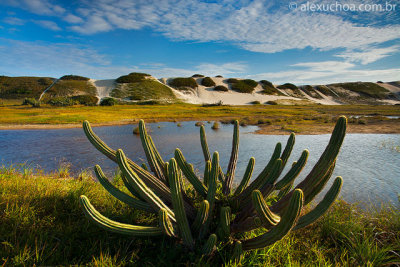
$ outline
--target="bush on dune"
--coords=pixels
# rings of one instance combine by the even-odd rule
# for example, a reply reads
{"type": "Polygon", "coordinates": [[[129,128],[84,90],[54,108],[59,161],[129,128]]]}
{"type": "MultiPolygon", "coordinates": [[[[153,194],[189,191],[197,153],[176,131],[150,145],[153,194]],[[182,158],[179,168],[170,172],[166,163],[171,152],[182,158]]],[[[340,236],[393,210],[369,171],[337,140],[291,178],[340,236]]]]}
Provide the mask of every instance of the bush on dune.
{"type": "Polygon", "coordinates": [[[198,87],[196,80],[190,77],[189,78],[177,77],[179,78],[175,78],[170,81],[169,80],[169,85],[179,90],[184,90],[188,88],[190,88],[194,89],[198,87]]]}
{"type": "Polygon", "coordinates": [[[258,84],[256,81],[250,79],[246,79],[244,80],[237,80],[237,82],[232,83],[232,87],[231,85],[232,90],[234,90],[241,93],[252,93],[258,84]]]}
{"type": "Polygon", "coordinates": [[[60,80],[77,80],[88,81],[89,79],[89,78],[81,76],[75,75],[65,75],[61,77],[60,80]]]}
{"type": "Polygon", "coordinates": [[[222,85],[219,85],[215,87],[214,90],[215,91],[227,92],[228,90],[228,88],[222,85]]]}
{"type": "Polygon", "coordinates": [[[291,83],[285,83],[285,84],[277,86],[277,88],[282,89],[286,89],[297,90],[298,88],[297,86],[291,83]]]}
{"type": "Polygon", "coordinates": [[[209,77],[206,77],[202,79],[201,84],[202,85],[206,87],[211,87],[216,85],[214,81],[209,77]]]}
{"type": "Polygon", "coordinates": [[[116,80],[117,83],[132,83],[144,81],[146,78],[147,77],[151,76],[150,74],[133,72],[129,74],[121,76],[118,78],[116,80]]]}

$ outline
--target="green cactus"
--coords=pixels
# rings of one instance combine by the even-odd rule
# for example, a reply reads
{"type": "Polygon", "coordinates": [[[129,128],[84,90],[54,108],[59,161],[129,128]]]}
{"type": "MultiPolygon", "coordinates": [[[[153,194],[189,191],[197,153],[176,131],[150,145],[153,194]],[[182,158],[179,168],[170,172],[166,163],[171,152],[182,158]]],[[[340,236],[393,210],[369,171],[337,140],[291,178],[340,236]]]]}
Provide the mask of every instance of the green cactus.
{"type": "Polygon", "coordinates": [[[236,189],[232,191],[238,157],[239,141],[239,122],[235,120],[231,155],[226,174],[221,169],[218,152],[214,152],[211,159],[204,127],[200,126],[200,138],[205,164],[204,176],[200,177],[194,172],[193,165],[188,163],[180,150],[176,149],[174,158],[165,163],[148,132],[143,121],[139,121],[139,133],[148,163],[141,167],[126,157],[122,150],[115,151],[106,145],[99,137],[95,135],[87,121],[83,122],[83,129],[90,142],[101,152],[119,165],[123,182],[130,193],[125,193],[108,181],[100,167],[96,165],[95,172],[99,181],[108,192],[119,200],[136,209],[158,214],[158,224],[154,226],[141,226],[119,223],[105,217],[96,210],[84,195],[80,199],[85,214],[93,222],[103,228],[116,233],[134,236],[155,236],[164,235],[179,240],[189,249],[195,249],[205,255],[212,255],[216,247],[230,248],[231,260],[238,263],[246,251],[271,245],[283,238],[291,231],[305,227],[314,222],[326,212],[338,196],[343,182],[342,177],[337,177],[321,201],[309,212],[300,216],[302,208],[313,200],[321,191],[331,177],[346,130],[347,119],[340,116],[325,151],[305,179],[293,188],[295,180],[305,166],[309,154],[308,150],[304,150],[298,160],[294,162],[288,172],[279,179],[288,161],[295,142],[295,134],[291,134],[282,153],[282,145],[278,142],[268,163],[257,177],[249,184],[254,169],[255,159],[250,157],[244,176],[236,189]],[[243,233],[260,227],[269,230],[263,234],[249,239],[243,239],[243,233]],[[274,191],[278,194],[271,206],[268,199],[274,191]],[[183,174],[190,185],[183,184],[183,174]]]}

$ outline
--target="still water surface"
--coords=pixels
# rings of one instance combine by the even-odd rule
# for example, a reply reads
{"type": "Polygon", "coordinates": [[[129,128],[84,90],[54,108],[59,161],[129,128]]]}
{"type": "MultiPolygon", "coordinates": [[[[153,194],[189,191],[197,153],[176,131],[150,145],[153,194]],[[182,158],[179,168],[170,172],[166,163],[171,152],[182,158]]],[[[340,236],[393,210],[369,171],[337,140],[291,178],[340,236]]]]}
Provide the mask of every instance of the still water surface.
{"type": "MultiPolygon", "coordinates": [[[[346,201],[376,202],[391,202],[399,206],[397,195],[400,191],[400,152],[396,151],[396,146],[400,146],[400,134],[347,134],[337,161],[334,176],[343,176],[344,184],[341,195],[346,201]]],[[[117,168],[116,164],[104,156],[93,147],[86,138],[82,129],[49,129],[44,130],[8,130],[0,131],[0,164],[8,165],[25,162],[32,167],[42,168],[46,171],[52,171],[58,168],[61,162],[67,162],[71,164],[72,171],[76,173],[84,169],[92,168],[95,164],[99,164],[105,172],[111,175],[117,168]]],[[[199,138],[199,128],[194,126],[194,122],[182,122],[182,128],[171,122],[148,123],[147,125],[156,144],[165,161],[173,156],[174,148],[179,147],[188,161],[202,173],[204,164],[199,138]]],[[[256,163],[253,177],[261,171],[268,161],[277,142],[281,142],[284,147],[288,136],[274,135],[264,135],[252,134],[258,128],[254,126],[241,127],[238,167],[236,173],[236,183],[240,181],[250,157],[255,157],[256,163]]],[[[132,133],[133,125],[96,127],[93,130],[111,147],[115,149],[122,148],[131,159],[138,163],[145,162],[145,155],[141,146],[140,138],[132,133]]],[[[310,152],[308,163],[296,181],[301,181],[309,172],[320,156],[328,143],[330,135],[297,135],[296,142],[285,173],[292,162],[298,159],[303,149],[307,148],[310,152]]],[[[205,124],[210,152],[219,151],[221,163],[225,170],[230,156],[233,125],[222,125],[219,130],[211,130],[211,124],[205,124]]]]}

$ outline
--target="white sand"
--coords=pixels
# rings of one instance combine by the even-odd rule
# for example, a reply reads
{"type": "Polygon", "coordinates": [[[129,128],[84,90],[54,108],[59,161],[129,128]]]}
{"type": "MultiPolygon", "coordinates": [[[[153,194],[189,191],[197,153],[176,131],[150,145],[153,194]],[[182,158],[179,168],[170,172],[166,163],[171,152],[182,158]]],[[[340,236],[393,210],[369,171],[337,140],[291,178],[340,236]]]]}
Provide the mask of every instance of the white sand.
{"type": "MultiPolygon", "coordinates": [[[[211,77],[217,86],[222,85],[228,88],[228,92],[213,91],[213,87],[207,87],[200,85],[195,89],[186,92],[177,90],[170,87],[178,98],[185,102],[195,104],[209,104],[216,103],[220,101],[224,104],[233,105],[247,105],[254,101],[258,101],[263,104],[268,101],[281,100],[305,100],[289,96],[282,90],[278,90],[287,96],[278,96],[261,94],[262,88],[260,84],[258,84],[253,93],[240,93],[232,90],[228,84],[224,82],[227,78],[211,77]]],[[[316,99],[304,94],[304,98],[313,102],[328,105],[335,105],[339,104],[328,97],[321,94],[322,99],[316,99]]],[[[167,85],[169,79],[163,78],[158,81],[167,85]]],[[[195,78],[198,84],[200,84],[202,78],[195,78]]]]}
{"type": "Polygon", "coordinates": [[[89,82],[93,84],[92,85],[96,87],[97,91],[97,96],[100,100],[101,99],[105,97],[109,97],[109,96],[111,92],[115,87],[115,79],[100,80],[90,79],[89,82]]]}

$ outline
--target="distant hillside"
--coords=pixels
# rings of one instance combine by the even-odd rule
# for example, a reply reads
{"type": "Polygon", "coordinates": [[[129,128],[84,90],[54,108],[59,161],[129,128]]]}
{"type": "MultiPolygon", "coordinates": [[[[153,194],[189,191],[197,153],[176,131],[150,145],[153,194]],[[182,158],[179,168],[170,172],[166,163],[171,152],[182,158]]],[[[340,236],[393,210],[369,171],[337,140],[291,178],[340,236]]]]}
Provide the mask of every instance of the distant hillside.
{"type": "Polygon", "coordinates": [[[304,85],[300,86],[290,83],[275,85],[267,80],[255,81],[250,79],[230,78],[225,78],[221,76],[209,77],[199,74],[188,77],[167,78],[157,79],[148,74],[134,72],[114,79],[106,80],[95,80],[76,75],[66,75],[58,79],[45,77],[14,77],[0,76],[0,98],[7,99],[17,99],[33,98],[38,99],[42,93],[41,102],[59,105],[86,104],[91,105],[98,103],[100,99],[110,97],[114,98],[118,101],[133,102],[153,101],[164,102],[173,102],[178,100],[189,103],[202,104],[222,103],[231,105],[262,104],[311,104],[315,103],[328,105],[351,104],[400,104],[400,81],[386,82],[351,82],[322,85],[304,85]]]}
{"type": "Polygon", "coordinates": [[[43,91],[53,83],[54,78],[42,77],[16,77],[0,76],[0,98],[9,99],[38,98],[43,91]]]}

